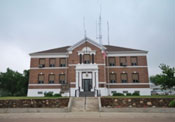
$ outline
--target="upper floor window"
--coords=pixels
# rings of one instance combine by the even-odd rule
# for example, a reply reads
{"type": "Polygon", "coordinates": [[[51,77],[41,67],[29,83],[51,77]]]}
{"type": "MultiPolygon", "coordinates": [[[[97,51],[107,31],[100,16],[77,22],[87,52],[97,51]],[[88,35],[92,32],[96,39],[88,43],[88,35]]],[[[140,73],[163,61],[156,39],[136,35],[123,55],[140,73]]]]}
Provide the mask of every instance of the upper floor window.
{"type": "Polygon", "coordinates": [[[117,79],[116,81],[116,73],[110,73],[109,77],[110,83],[116,83],[117,79]]]}
{"type": "Polygon", "coordinates": [[[60,61],[60,67],[66,67],[66,59],[65,58],[61,58],[60,61]]]}
{"type": "Polygon", "coordinates": [[[85,54],[84,56],[83,54],[84,59],[83,63],[86,64],[90,64],[90,55],[89,54],[85,54]]]}
{"type": "Polygon", "coordinates": [[[38,77],[38,84],[44,84],[44,74],[39,74],[38,77]]]}
{"type": "Polygon", "coordinates": [[[49,74],[49,84],[53,84],[55,79],[55,75],[53,74],[49,74]]]}
{"type": "Polygon", "coordinates": [[[120,57],[120,66],[127,66],[127,62],[126,57],[120,57]]]}
{"type": "Polygon", "coordinates": [[[41,68],[45,67],[45,59],[39,59],[39,68],[41,68]]]}
{"type": "Polygon", "coordinates": [[[132,75],[133,83],[139,83],[139,74],[137,73],[133,73],[132,75]]]}
{"type": "Polygon", "coordinates": [[[80,64],[82,64],[82,54],[80,54],[80,64]]]}
{"type": "Polygon", "coordinates": [[[55,67],[56,61],[56,59],[52,58],[53,59],[49,59],[49,66],[51,67],[55,67]]]}
{"type": "Polygon", "coordinates": [[[92,54],[92,64],[94,64],[94,54],[92,54]]]}
{"type": "Polygon", "coordinates": [[[115,58],[114,57],[110,57],[109,60],[109,66],[115,66],[115,58]]]}
{"type": "Polygon", "coordinates": [[[123,83],[127,83],[127,73],[122,73],[121,76],[121,82],[123,83]]]}
{"type": "Polygon", "coordinates": [[[61,84],[65,84],[66,83],[65,78],[65,74],[60,74],[59,77],[59,83],[61,84]]]}
{"type": "Polygon", "coordinates": [[[134,66],[138,65],[137,61],[137,57],[131,57],[131,65],[134,66]]]}

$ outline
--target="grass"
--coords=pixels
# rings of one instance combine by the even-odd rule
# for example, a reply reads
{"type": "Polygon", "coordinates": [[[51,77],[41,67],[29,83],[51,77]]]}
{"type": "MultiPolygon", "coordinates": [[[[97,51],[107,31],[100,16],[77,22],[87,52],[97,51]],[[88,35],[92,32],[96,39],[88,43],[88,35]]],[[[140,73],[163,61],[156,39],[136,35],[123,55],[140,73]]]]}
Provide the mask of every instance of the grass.
{"type": "Polygon", "coordinates": [[[175,98],[175,95],[157,95],[153,96],[109,96],[103,98],[175,98]]]}
{"type": "Polygon", "coordinates": [[[56,99],[67,98],[69,97],[24,97],[26,96],[20,97],[16,97],[10,96],[12,97],[0,97],[0,100],[8,100],[13,99],[11,100],[20,99],[56,99]]]}

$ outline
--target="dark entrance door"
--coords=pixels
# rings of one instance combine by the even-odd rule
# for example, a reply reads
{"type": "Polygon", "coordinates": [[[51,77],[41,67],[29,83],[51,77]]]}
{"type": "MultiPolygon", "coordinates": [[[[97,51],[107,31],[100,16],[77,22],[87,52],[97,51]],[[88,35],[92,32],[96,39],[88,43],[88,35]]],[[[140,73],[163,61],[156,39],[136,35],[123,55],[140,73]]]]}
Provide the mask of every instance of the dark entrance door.
{"type": "Polygon", "coordinates": [[[90,92],[90,91],[92,87],[92,83],[91,79],[83,79],[83,86],[84,92],[90,92]]]}

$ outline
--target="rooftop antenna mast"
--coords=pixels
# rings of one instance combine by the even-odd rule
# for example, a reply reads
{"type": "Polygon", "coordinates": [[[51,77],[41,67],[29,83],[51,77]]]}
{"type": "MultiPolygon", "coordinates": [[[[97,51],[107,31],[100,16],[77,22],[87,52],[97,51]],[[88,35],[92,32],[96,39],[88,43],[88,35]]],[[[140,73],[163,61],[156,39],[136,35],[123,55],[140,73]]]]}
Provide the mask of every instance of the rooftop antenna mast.
{"type": "Polygon", "coordinates": [[[84,35],[85,40],[87,37],[87,35],[85,23],[85,17],[83,17],[83,23],[84,35]]]}
{"type": "Polygon", "coordinates": [[[109,32],[109,22],[107,20],[107,35],[108,33],[107,37],[108,41],[108,45],[110,45],[110,41],[109,32]]]}
{"type": "Polygon", "coordinates": [[[99,22],[99,38],[98,36],[99,40],[99,42],[102,46],[102,34],[101,21],[101,2],[100,5],[100,9],[99,22]]]}

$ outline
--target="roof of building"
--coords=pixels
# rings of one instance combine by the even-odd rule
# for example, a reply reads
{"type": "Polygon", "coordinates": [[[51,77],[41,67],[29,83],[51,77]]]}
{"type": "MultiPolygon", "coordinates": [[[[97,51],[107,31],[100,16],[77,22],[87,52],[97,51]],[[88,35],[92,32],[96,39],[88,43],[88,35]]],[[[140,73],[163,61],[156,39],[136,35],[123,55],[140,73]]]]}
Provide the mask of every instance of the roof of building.
{"type": "MultiPolygon", "coordinates": [[[[105,45],[103,46],[107,48],[105,49],[109,52],[116,52],[123,51],[121,52],[126,51],[135,51],[133,52],[138,51],[147,52],[147,51],[135,49],[122,47],[115,46],[109,45],[105,45]]],[[[68,48],[71,46],[63,46],[65,47],[61,47],[47,50],[33,53],[31,53],[31,55],[35,54],[39,54],[52,53],[66,53],[68,48]]]]}
{"type": "Polygon", "coordinates": [[[102,49],[102,50],[106,50],[108,52],[126,52],[124,51],[129,52],[142,52],[147,53],[147,51],[135,49],[122,47],[110,45],[101,45],[94,41],[88,38],[85,38],[83,39],[72,46],[67,46],[56,48],[43,51],[32,53],[29,55],[46,54],[61,53],[67,53],[68,51],[73,49],[85,42],[87,41],[88,42],[102,49]]]}
{"type": "Polygon", "coordinates": [[[103,45],[108,49],[106,50],[110,52],[123,51],[142,51],[147,52],[147,51],[135,49],[122,47],[110,45],[103,45]]]}
{"type": "Polygon", "coordinates": [[[68,48],[71,46],[65,46],[63,47],[62,47],[51,49],[38,52],[32,53],[30,54],[39,54],[52,53],[66,53],[68,48]]]}

